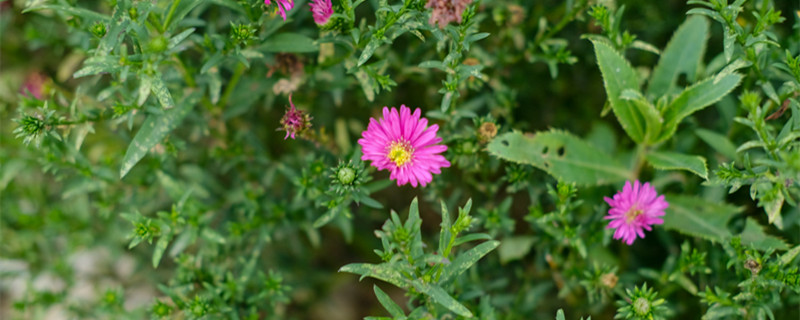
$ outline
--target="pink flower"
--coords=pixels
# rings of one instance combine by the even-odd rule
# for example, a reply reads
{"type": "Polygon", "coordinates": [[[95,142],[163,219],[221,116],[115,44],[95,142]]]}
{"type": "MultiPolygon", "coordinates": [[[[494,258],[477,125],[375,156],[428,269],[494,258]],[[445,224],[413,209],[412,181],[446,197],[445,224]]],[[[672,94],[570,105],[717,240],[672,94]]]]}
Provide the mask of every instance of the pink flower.
{"type": "Polygon", "coordinates": [[[428,0],[425,8],[432,8],[431,16],[428,22],[432,25],[438,25],[440,29],[442,29],[451,22],[456,21],[461,24],[462,20],[462,16],[463,12],[472,1],[473,0],[428,0]]]}
{"type": "Polygon", "coordinates": [[[316,24],[321,26],[326,24],[329,20],[333,13],[332,5],[331,0],[311,0],[311,2],[309,3],[314,20],[316,24]]]}
{"type": "Polygon", "coordinates": [[[637,237],[645,238],[643,229],[652,230],[651,225],[658,224],[663,224],[663,220],[659,218],[665,214],[664,210],[670,205],[665,200],[663,195],[659,196],[654,188],[648,182],[643,185],[637,180],[633,186],[627,181],[622,191],[614,195],[613,199],[606,197],[603,199],[611,206],[605,219],[612,220],[607,227],[607,229],[616,229],[613,239],[622,239],[626,244],[631,245],[637,237]]]}
{"type": "Polygon", "coordinates": [[[447,145],[437,144],[443,140],[437,136],[438,125],[427,126],[428,120],[420,117],[422,111],[418,108],[412,113],[405,105],[401,105],[399,115],[396,108],[383,107],[383,119],[377,120],[371,117],[367,130],[362,133],[362,138],[357,141],[362,147],[363,154],[361,159],[372,161],[371,165],[381,170],[387,169],[390,173],[390,179],[397,181],[399,187],[409,182],[414,188],[420,183],[423,187],[433,180],[432,174],[441,174],[440,168],[450,166],[450,162],[445,159],[440,153],[447,150],[447,145]]]}
{"type": "Polygon", "coordinates": [[[311,122],[310,124],[311,117],[307,114],[302,111],[296,109],[292,102],[290,93],[289,97],[289,101],[291,106],[285,113],[280,122],[282,127],[277,130],[281,130],[286,131],[285,141],[290,135],[292,139],[295,139],[297,133],[300,133],[304,130],[311,127],[311,122]]]}
{"type": "MultiPolygon", "coordinates": [[[[286,18],[287,20],[286,11],[291,10],[294,6],[294,0],[276,0],[279,14],[280,14],[285,22],[286,18]]],[[[269,5],[271,4],[271,0],[265,0],[265,5],[269,5]]]]}

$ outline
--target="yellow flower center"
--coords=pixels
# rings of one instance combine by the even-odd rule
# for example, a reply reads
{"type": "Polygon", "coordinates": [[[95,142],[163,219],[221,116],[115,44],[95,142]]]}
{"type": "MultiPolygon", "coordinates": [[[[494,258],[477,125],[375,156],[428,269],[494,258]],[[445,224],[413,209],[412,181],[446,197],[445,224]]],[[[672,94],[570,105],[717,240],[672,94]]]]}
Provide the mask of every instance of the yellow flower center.
{"type": "Polygon", "coordinates": [[[626,221],[627,223],[631,223],[634,220],[640,215],[643,214],[643,210],[641,210],[637,208],[635,206],[629,210],[626,214],[626,221]]]}
{"type": "Polygon", "coordinates": [[[389,149],[388,156],[391,161],[395,163],[397,167],[401,167],[407,163],[411,161],[412,157],[413,150],[410,145],[406,142],[402,141],[397,141],[390,144],[389,149]]]}

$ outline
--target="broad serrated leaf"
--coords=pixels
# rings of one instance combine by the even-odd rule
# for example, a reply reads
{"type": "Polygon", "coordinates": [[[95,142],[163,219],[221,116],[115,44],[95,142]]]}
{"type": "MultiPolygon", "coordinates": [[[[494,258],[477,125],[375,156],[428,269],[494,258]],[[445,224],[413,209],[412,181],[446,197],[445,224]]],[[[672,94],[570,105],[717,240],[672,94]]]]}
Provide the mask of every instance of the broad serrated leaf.
{"type": "Polygon", "coordinates": [[[645,136],[644,120],[641,115],[637,112],[635,104],[631,101],[625,100],[620,97],[623,91],[627,89],[635,90],[639,91],[639,79],[636,71],[625,58],[605,42],[596,40],[592,40],[595,50],[598,65],[602,74],[605,88],[609,102],[614,113],[626,133],[635,141],[641,143],[645,136]]]}
{"type": "Polygon", "coordinates": [[[652,98],[658,98],[672,91],[676,88],[677,81],[680,74],[686,74],[688,82],[695,82],[698,67],[705,52],[708,34],[709,24],[705,18],[698,15],[691,16],[676,30],[661,56],[657,65],[654,70],[647,89],[647,95],[652,98]]]}
{"type": "Polygon", "coordinates": [[[381,304],[394,318],[398,318],[405,317],[405,315],[401,307],[400,307],[384,292],[376,285],[374,285],[373,288],[376,296],[378,300],[381,304]]]}
{"type": "Polygon", "coordinates": [[[695,84],[685,90],[664,110],[663,115],[665,123],[661,136],[656,142],[661,142],[671,137],[675,132],[679,123],[685,118],[694,113],[718,101],[727,95],[738,86],[742,78],[741,75],[733,73],[722,77],[711,77],[695,84]]]}
{"type": "Polygon", "coordinates": [[[484,256],[499,246],[500,242],[498,241],[488,241],[478,245],[471,249],[458,255],[458,257],[445,267],[439,282],[444,283],[456,277],[468,269],[484,256]]]}
{"type": "Polygon", "coordinates": [[[646,159],[654,168],[661,170],[684,170],[689,171],[705,179],[708,179],[708,173],[705,158],[700,156],[683,154],[679,153],[654,151],[647,154],[646,159]]]}
{"type": "Polygon", "coordinates": [[[361,280],[365,277],[369,277],[381,280],[389,283],[401,288],[408,288],[409,284],[407,280],[397,271],[386,264],[381,264],[377,265],[362,263],[354,263],[343,266],[339,270],[339,272],[346,272],[361,275],[361,280]]]}
{"type": "Polygon", "coordinates": [[[504,238],[503,241],[498,250],[499,257],[501,264],[505,264],[511,261],[521,259],[530,252],[535,240],[533,236],[513,236],[515,237],[504,238]]]}
{"type": "Polygon", "coordinates": [[[742,209],[725,203],[714,202],[710,202],[698,197],[690,196],[670,195],[665,198],[670,203],[663,218],[664,222],[664,228],[677,231],[691,236],[700,237],[715,242],[723,242],[730,238],[731,234],[727,227],[727,223],[732,217],[740,212],[742,209]]]}
{"type": "Polygon", "coordinates": [[[153,114],[149,115],[129,145],[124,157],[120,170],[120,178],[123,178],[133,167],[137,163],[155,146],[162,141],[165,136],[179,125],[185,116],[191,111],[194,106],[195,102],[192,97],[186,97],[180,107],[167,110],[160,114],[153,114]]]}
{"type": "Polygon", "coordinates": [[[443,289],[441,287],[417,281],[414,281],[413,284],[416,290],[430,297],[435,301],[450,310],[461,316],[470,318],[474,315],[463,305],[451,296],[443,289]]]}
{"type": "Polygon", "coordinates": [[[632,173],[607,154],[568,132],[555,131],[541,132],[528,137],[518,132],[507,133],[497,137],[488,145],[488,150],[491,154],[508,161],[532,165],[549,173],[561,181],[586,185],[597,185],[632,180],[632,173]]]}
{"type": "Polygon", "coordinates": [[[319,51],[319,46],[313,39],[301,34],[288,32],[289,33],[281,33],[271,36],[267,39],[264,42],[260,47],[266,52],[276,52],[299,53],[314,52],[319,51]]]}
{"type": "Polygon", "coordinates": [[[765,233],[764,227],[760,225],[752,218],[748,218],[743,232],[739,235],[743,244],[749,245],[758,250],[766,251],[771,249],[782,250],[787,250],[788,246],[785,241],[777,237],[765,233]]]}
{"type": "Polygon", "coordinates": [[[694,132],[699,137],[711,147],[718,152],[723,155],[732,160],[736,159],[736,146],[725,136],[713,131],[705,129],[699,129],[694,132]]]}

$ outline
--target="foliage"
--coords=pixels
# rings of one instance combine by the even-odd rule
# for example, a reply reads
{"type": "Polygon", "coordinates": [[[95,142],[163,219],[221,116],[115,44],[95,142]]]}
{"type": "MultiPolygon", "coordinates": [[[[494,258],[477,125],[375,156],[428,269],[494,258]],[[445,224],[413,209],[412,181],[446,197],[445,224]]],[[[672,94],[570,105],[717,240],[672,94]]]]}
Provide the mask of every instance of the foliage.
{"type": "MultiPolygon", "coordinates": [[[[329,22],[317,26],[306,1],[297,1],[281,16],[286,1],[204,0],[150,1],[122,0],[16,0],[0,2],[3,70],[0,79],[0,310],[2,319],[112,318],[117,319],[546,319],[748,319],[797,319],[800,305],[800,99],[800,7],[787,1],[755,0],[624,1],[620,0],[517,1],[513,0],[333,0],[329,22]],[[401,186],[363,159],[358,140],[384,106],[421,108],[424,125],[436,125],[449,165],[425,187],[401,186]],[[614,240],[606,202],[628,181],[649,182],[669,204],[663,219],[630,245],[614,240]],[[461,12],[433,11],[459,7],[461,12]]],[[[642,209],[633,205],[620,219],[636,219],[642,209]]]]}

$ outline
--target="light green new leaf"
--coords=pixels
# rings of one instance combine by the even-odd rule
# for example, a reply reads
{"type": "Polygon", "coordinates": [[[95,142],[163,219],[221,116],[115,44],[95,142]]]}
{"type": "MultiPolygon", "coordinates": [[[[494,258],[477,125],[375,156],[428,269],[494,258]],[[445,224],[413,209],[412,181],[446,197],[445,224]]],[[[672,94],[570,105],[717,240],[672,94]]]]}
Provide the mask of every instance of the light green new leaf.
{"type": "Polygon", "coordinates": [[[595,50],[598,65],[602,74],[605,88],[609,102],[613,111],[624,130],[633,140],[639,143],[643,141],[645,133],[644,122],[641,115],[637,112],[635,104],[631,101],[625,100],[621,98],[622,92],[627,89],[635,90],[639,90],[639,79],[636,71],[625,58],[609,45],[604,42],[597,40],[592,40],[595,50]]]}
{"type": "Polygon", "coordinates": [[[461,316],[470,318],[474,316],[467,308],[448,294],[445,290],[438,286],[431,285],[427,283],[423,283],[418,281],[414,281],[413,284],[416,290],[430,297],[435,301],[450,310],[461,316]]]}
{"type": "Polygon", "coordinates": [[[742,78],[739,74],[732,73],[721,77],[711,77],[695,84],[683,91],[663,112],[663,117],[665,122],[664,129],[656,143],[661,142],[671,137],[675,132],[679,123],[685,118],[694,113],[720,100],[738,86],[742,78]]]}
{"type": "Polygon", "coordinates": [[[565,132],[553,130],[548,132],[540,132],[528,137],[518,132],[507,133],[497,137],[488,145],[488,151],[492,154],[505,160],[520,163],[529,164],[547,172],[562,181],[584,185],[598,185],[628,180],[632,180],[632,173],[603,151],[598,149],[577,137],[565,132]]]}
{"type": "Polygon", "coordinates": [[[498,241],[487,241],[469,250],[458,255],[458,257],[446,266],[440,279],[440,283],[444,283],[456,277],[468,269],[484,256],[499,246],[500,242],[498,241]]]}
{"type": "Polygon", "coordinates": [[[501,264],[505,264],[511,261],[520,259],[529,253],[534,243],[534,237],[530,236],[515,236],[508,238],[504,238],[502,243],[499,248],[498,252],[501,264]]]}
{"type": "Polygon", "coordinates": [[[688,81],[693,83],[696,79],[698,65],[700,64],[706,48],[709,25],[707,19],[701,16],[690,16],[675,32],[659,60],[658,64],[654,70],[647,89],[647,95],[653,98],[658,98],[674,90],[676,86],[678,78],[681,73],[686,74],[688,81]]]}
{"type": "Polygon", "coordinates": [[[400,307],[384,292],[376,285],[374,285],[373,288],[376,296],[378,300],[385,309],[395,318],[400,318],[405,317],[405,315],[401,307],[400,307]]]}
{"type": "Polygon", "coordinates": [[[742,243],[749,245],[758,250],[768,250],[772,249],[783,250],[787,250],[788,246],[785,241],[777,237],[765,233],[764,227],[759,224],[753,218],[748,218],[746,222],[745,228],[740,235],[742,243]]]}
{"type": "Polygon", "coordinates": [[[191,97],[186,97],[180,107],[170,109],[161,114],[153,114],[148,116],[128,147],[124,157],[120,170],[120,178],[123,178],[133,167],[137,163],[155,146],[162,141],[165,136],[179,125],[183,119],[192,109],[196,101],[191,97]]]}
{"type": "Polygon", "coordinates": [[[304,35],[297,33],[280,33],[269,37],[260,47],[267,52],[281,52],[296,53],[315,52],[319,50],[318,44],[312,39],[304,35]]]}
{"type": "Polygon", "coordinates": [[[647,154],[646,159],[654,168],[661,170],[687,170],[705,179],[708,179],[708,175],[706,161],[704,157],[693,155],[687,155],[679,153],[669,152],[660,152],[656,151],[647,154]]]}
{"type": "Polygon", "coordinates": [[[709,202],[699,197],[675,195],[668,195],[666,199],[669,205],[663,218],[664,222],[663,226],[667,229],[674,230],[692,236],[700,237],[715,242],[723,242],[730,238],[731,234],[727,227],[727,223],[733,216],[741,211],[742,209],[725,203],[709,202]]]}
{"type": "Polygon", "coordinates": [[[376,265],[363,263],[353,263],[344,266],[339,269],[339,272],[347,272],[361,275],[361,280],[365,277],[370,277],[384,281],[394,285],[400,288],[406,288],[409,286],[408,282],[398,271],[386,264],[380,264],[376,265]]]}

